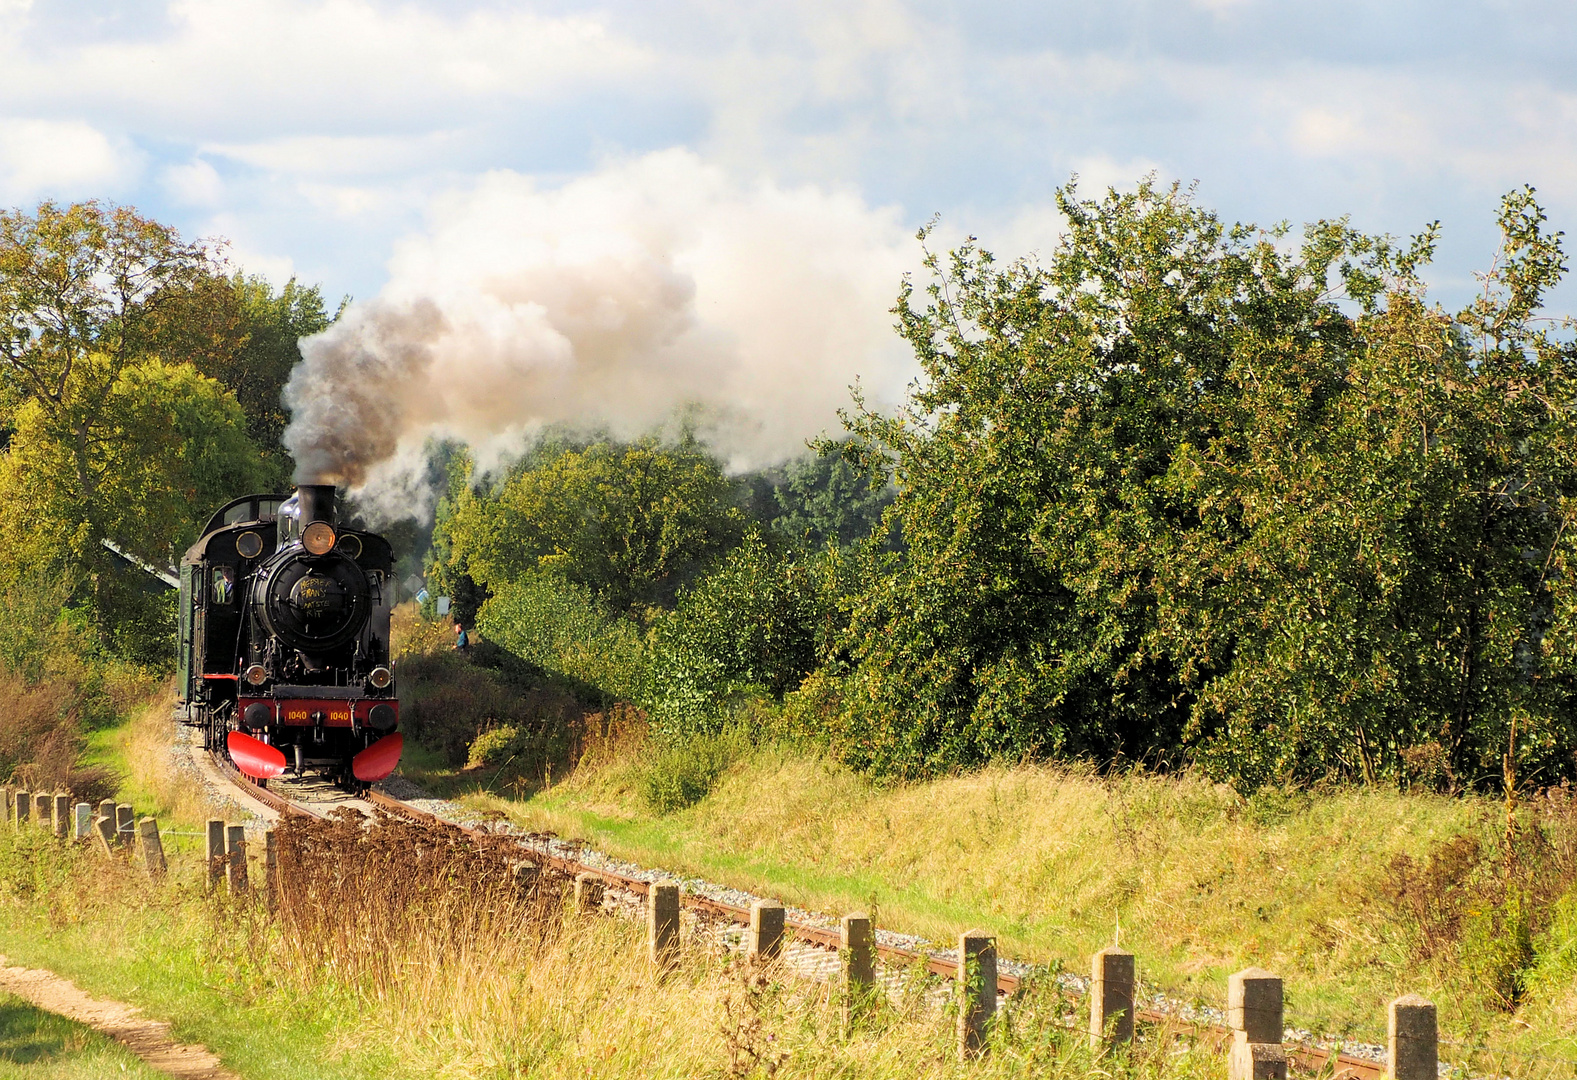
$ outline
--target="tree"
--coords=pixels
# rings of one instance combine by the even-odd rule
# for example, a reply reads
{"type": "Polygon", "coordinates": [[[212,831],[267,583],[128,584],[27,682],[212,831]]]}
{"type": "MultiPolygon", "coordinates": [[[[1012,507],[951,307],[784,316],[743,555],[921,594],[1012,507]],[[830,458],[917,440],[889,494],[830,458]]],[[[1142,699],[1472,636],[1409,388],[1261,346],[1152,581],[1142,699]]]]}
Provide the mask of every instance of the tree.
{"type": "Polygon", "coordinates": [[[5,384],[8,412],[30,402],[49,419],[72,458],[69,481],[84,500],[94,498],[91,429],[97,424],[123,368],[148,350],[164,307],[198,286],[215,268],[213,251],[205,244],[185,242],[174,229],[138,215],[133,209],[86,202],[65,207],[44,201],[33,215],[18,210],[0,211],[0,358],[9,377],[5,384]]]}
{"type": "Polygon", "coordinates": [[[539,570],[550,570],[591,589],[614,610],[671,602],[676,590],[740,539],[745,516],[736,504],[734,488],[714,459],[689,439],[668,446],[647,438],[632,444],[597,442],[580,449],[548,444],[529,456],[495,492],[478,493],[466,485],[444,507],[434,541],[442,556],[436,567],[444,581],[466,576],[483,585],[496,585],[539,570]]]}
{"type": "Polygon", "coordinates": [[[1284,231],[1224,225],[1180,190],[1145,183],[1134,193],[1081,202],[1071,186],[1058,195],[1070,232],[1046,264],[1001,265],[972,243],[929,264],[936,278],[923,300],[906,284],[896,312],[925,374],[908,407],[892,417],[861,410],[850,418],[853,458],[894,474],[899,495],[888,513],[907,545],[856,597],[848,642],[856,667],[844,685],[846,752],[875,769],[921,771],[1023,753],[1173,758],[1184,752],[1244,786],[1330,774],[1406,780],[1416,753],[1435,746],[1461,783],[1479,782],[1509,754],[1554,776],[1571,771],[1573,682],[1568,516],[1574,503],[1573,350],[1538,324],[1538,300],[1564,270],[1558,235],[1547,236],[1530,193],[1513,194],[1501,209],[1505,247],[1483,301],[1454,317],[1428,305],[1417,271],[1432,251],[1432,227],[1405,249],[1332,221],[1310,225],[1295,249],[1284,231]]]}
{"type": "Polygon", "coordinates": [[[62,399],[66,409],[30,399],[15,413],[13,434],[0,476],[5,510],[0,525],[11,567],[47,567],[76,586],[71,602],[88,606],[104,639],[129,657],[152,663],[167,662],[173,622],[166,602],[150,594],[141,575],[120,573],[100,542],[106,538],[157,567],[169,566],[196,536],[213,509],[234,494],[237,483],[252,491],[263,465],[245,433],[244,417],[232,394],[188,365],[149,360],[122,366],[111,382],[105,371],[113,361],[91,352],[77,360],[62,399]],[[71,383],[110,385],[102,401],[91,401],[71,383]]]}
{"type": "Polygon", "coordinates": [[[790,460],[764,477],[770,484],[770,506],[762,515],[776,534],[811,551],[832,543],[844,549],[868,539],[894,495],[885,475],[873,479],[868,473],[851,465],[842,452],[842,443],[830,443],[820,449],[790,460]]]}
{"type": "Polygon", "coordinates": [[[216,272],[199,277],[171,294],[156,315],[148,351],[187,362],[233,391],[247,419],[247,433],[266,461],[267,486],[278,489],[288,484],[294,468],[280,439],[288,420],[281,393],[293,367],[300,361],[299,339],[325,330],[331,323],[318,286],[304,287],[292,278],[276,293],[266,278],[216,272]]]}

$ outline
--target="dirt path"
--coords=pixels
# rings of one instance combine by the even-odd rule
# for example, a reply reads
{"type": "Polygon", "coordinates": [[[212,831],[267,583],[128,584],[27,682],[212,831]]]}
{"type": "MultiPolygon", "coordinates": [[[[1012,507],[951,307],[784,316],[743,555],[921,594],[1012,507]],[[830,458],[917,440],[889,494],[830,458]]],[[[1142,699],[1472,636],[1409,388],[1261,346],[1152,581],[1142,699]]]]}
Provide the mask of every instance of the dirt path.
{"type": "Polygon", "coordinates": [[[237,1075],[222,1068],[218,1058],[204,1047],[178,1043],[170,1037],[168,1023],[142,1018],[138,1009],[125,1003],[95,999],[82,992],[69,981],[48,971],[6,966],[6,958],[0,955],[0,989],[28,1001],[37,1007],[85,1024],[123,1044],[151,1067],[181,1080],[241,1080],[237,1075]]]}

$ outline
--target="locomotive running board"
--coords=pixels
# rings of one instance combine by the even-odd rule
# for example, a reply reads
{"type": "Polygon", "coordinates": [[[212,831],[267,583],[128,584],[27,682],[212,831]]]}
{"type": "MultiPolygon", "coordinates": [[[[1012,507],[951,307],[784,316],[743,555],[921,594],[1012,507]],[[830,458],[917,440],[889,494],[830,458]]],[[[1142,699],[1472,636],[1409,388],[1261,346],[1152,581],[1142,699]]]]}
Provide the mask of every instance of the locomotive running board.
{"type": "Polygon", "coordinates": [[[242,732],[231,731],[227,737],[227,746],[231,758],[242,773],[256,779],[268,779],[283,774],[286,770],[286,759],[278,749],[242,732]]]}
{"type": "Polygon", "coordinates": [[[393,734],[380,739],[352,758],[352,771],[356,780],[367,783],[383,779],[392,773],[399,761],[403,748],[403,735],[393,734]]]}

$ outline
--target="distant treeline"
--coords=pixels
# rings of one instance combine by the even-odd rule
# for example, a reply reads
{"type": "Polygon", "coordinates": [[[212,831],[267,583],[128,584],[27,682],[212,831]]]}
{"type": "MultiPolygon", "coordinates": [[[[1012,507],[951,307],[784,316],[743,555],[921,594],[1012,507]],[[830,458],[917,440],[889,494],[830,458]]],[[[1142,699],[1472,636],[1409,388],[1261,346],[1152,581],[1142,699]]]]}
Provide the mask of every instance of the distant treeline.
{"type": "Polygon", "coordinates": [[[1148,185],[1094,202],[1061,192],[1067,239],[1043,262],[999,263],[972,243],[928,261],[933,280],[920,290],[905,282],[895,311],[924,375],[898,415],[854,407],[845,434],[776,474],[731,479],[690,440],[546,441],[497,482],[477,488],[459,456],[430,557],[431,577],[492,640],[591,692],[638,702],[661,730],[681,735],[743,722],[821,740],[844,759],[884,775],[919,775],[1000,758],[1079,756],[1102,762],[1192,763],[1240,786],[1350,778],[1459,788],[1552,782],[1574,773],[1577,616],[1571,561],[1577,549],[1577,353],[1566,324],[1545,318],[1540,301],[1566,271],[1561,245],[1528,189],[1506,197],[1481,296],[1455,314],[1429,303],[1419,274],[1433,251],[1435,228],[1403,244],[1353,231],[1345,220],[1270,231],[1224,224],[1179,189],[1148,185]]]}

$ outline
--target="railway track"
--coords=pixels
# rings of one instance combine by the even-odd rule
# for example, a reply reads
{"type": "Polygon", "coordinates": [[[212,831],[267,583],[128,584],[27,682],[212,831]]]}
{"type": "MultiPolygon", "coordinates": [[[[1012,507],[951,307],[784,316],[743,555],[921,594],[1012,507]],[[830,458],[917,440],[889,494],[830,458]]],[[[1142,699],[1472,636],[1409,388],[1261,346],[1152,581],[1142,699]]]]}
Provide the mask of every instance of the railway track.
{"type": "MultiPolygon", "coordinates": [[[[374,789],[358,799],[334,788],[328,782],[277,779],[267,786],[255,784],[240,774],[223,754],[209,752],[220,774],[280,815],[299,814],[322,818],[338,807],[353,808],[369,816],[374,808],[415,819],[435,821],[477,837],[495,837],[499,834],[453,822],[374,789]]],[[[1384,1063],[1312,1045],[1286,1044],[1288,1061],[1304,1074],[1334,1080],[1383,1080],[1386,1070],[1384,1063]]],[[[543,851],[540,847],[524,844],[533,862],[548,865],[572,877],[584,873],[592,874],[606,885],[644,899],[649,893],[650,883],[643,879],[543,851]]],[[[957,978],[957,963],[951,959],[879,942],[875,945],[879,956],[896,968],[923,965],[928,972],[947,979],[957,978]]],[[[1165,1012],[1149,1008],[1137,1011],[1136,1018],[1140,1023],[1191,1031],[1196,1037],[1218,1041],[1223,1048],[1233,1039],[1231,1030],[1222,1026],[1185,1020],[1165,1012]]],[[[681,905],[716,921],[749,926],[750,910],[704,896],[681,893],[681,905]]],[[[842,946],[840,932],[831,928],[792,921],[785,926],[795,940],[835,952],[842,946]]],[[[1017,975],[998,973],[998,996],[1011,997],[1023,983],[1017,975]]]]}

